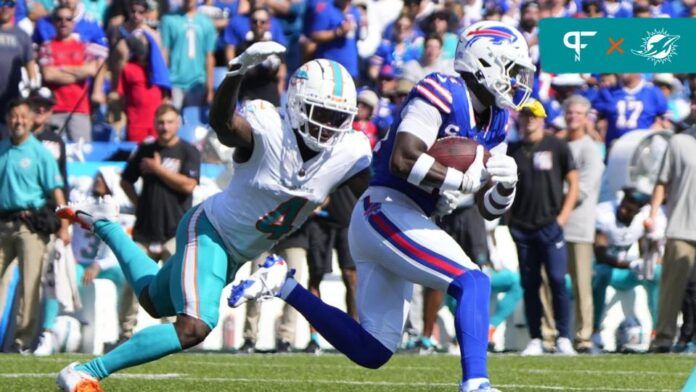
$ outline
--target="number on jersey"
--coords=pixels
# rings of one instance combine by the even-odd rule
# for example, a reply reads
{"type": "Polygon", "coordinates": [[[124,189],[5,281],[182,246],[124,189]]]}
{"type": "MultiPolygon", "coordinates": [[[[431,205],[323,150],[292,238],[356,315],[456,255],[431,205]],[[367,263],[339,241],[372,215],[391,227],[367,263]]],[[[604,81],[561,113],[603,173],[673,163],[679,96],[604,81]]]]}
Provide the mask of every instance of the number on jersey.
{"type": "Polygon", "coordinates": [[[294,197],[282,203],[276,208],[265,215],[256,222],[256,227],[260,232],[268,234],[268,239],[273,240],[278,240],[293,229],[293,223],[300,211],[307,202],[307,199],[299,197],[294,197]]]}
{"type": "Polygon", "coordinates": [[[638,120],[643,110],[643,102],[638,100],[621,100],[617,102],[617,112],[618,116],[617,118],[616,127],[622,129],[633,129],[637,127],[638,120]]]}

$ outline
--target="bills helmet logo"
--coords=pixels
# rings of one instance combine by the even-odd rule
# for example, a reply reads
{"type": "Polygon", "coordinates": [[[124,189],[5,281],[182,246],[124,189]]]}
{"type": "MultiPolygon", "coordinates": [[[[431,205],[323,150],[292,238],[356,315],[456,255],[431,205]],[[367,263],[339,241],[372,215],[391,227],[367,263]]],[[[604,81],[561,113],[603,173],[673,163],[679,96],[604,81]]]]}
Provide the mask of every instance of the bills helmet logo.
{"type": "Polygon", "coordinates": [[[506,41],[512,43],[517,40],[517,36],[509,28],[501,26],[493,26],[470,31],[467,34],[468,41],[465,47],[468,47],[480,39],[485,38],[489,39],[494,44],[498,45],[506,41]]]}

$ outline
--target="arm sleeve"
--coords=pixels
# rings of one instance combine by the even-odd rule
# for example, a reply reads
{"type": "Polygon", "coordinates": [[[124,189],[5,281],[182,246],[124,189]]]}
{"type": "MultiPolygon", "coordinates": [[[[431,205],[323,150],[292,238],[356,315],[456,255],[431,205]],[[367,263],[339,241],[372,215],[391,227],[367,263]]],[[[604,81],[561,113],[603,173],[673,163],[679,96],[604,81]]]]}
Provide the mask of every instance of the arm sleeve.
{"type": "Polygon", "coordinates": [[[204,20],[205,26],[204,32],[205,32],[204,40],[205,50],[208,55],[214,52],[216,43],[217,33],[213,24],[210,18],[206,16],[204,20]]]}
{"type": "MultiPolygon", "coordinates": [[[[172,39],[169,24],[170,26],[170,17],[164,16],[161,21],[159,29],[160,29],[161,39],[162,45],[169,53],[169,55],[171,58],[171,49],[172,39]]],[[[170,58],[170,63],[172,59],[170,58]]]]}
{"type": "Polygon", "coordinates": [[[141,151],[141,147],[138,147],[132,157],[130,157],[121,175],[122,179],[127,181],[131,183],[135,183],[141,175],[140,169],[141,151]]]}
{"type": "Polygon", "coordinates": [[[32,42],[31,38],[27,35],[22,35],[22,40],[21,44],[22,44],[23,57],[22,59],[25,64],[30,61],[34,59],[34,51],[32,47],[32,42]]]}
{"type": "Polygon", "coordinates": [[[561,140],[559,146],[559,158],[561,166],[561,171],[564,178],[570,171],[578,169],[577,167],[567,142],[561,140]]]}
{"type": "Polygon", "coordinates": [[[42,147],[45,152],[41,156],[41,164],[40,181],[45,193],[47,194],[54,189],[63,187],[64,183],[56,161],[47,149],[42,147]]]}
{"type": "Polygon", "coordinates": [[[188,146],[191,147],[187,149],[187,154],[186,158],[182,164],[180,171],[180,173],[191,178],[196,179],[196,181],[199,181],[200,175],[201,162],[201,158],[200,154],[196,148],[192,146],[188,146]]]}
{"type": "Polygon", "coordinates": [[[673,158],[672,155],[672,147],[671,145],[674,139],[672,139],[669,143],[668,147],[665,152],[662,161],[657,180],[658,183],[667,184],[669,181],[671,173],[671,162],[673,158]]]}
{"type": "Polygon", "coordinates": [[[429,149],[434,143],[437,137],[439,129],[443,122],[441,113],[433,106],[421,98],[415,98],[408,103],[402,110],[401,114],[402,120],[396,132],[406,132],[410,133],[424,141],[424,142],[429,149]]]}

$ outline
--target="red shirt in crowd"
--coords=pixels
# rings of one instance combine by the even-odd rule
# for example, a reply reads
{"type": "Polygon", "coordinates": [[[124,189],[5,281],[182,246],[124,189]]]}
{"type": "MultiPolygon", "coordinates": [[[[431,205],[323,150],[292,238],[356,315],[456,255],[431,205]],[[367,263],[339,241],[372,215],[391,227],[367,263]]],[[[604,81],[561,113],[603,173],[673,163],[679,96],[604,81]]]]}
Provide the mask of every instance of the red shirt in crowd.
{"type": "Polygon", "coordinates": [[[363,132],[368,138],[370,142],[372,149],[379,139],[378,130],[375,124],[371,121],[365,121],[355,120],[352,125],[354,130],[363,132]]]}
{"type": "MultiPolygon", "coordinates": [[[[41,65],[57,67],[64,66],[79,66],[84,65],[90,55],[88,47],[91,44],[82,42],[74,38],[70,38],[62,41],[54,40],[45,42],[41,48],[39,59],[41,65]]],[[[53,109],[56,113],[72,112],[86,114],[90,114],[90,102],[88,94],[88,83],[86,79],[75,83],[65,84],[45,83],[54,93],[56,104],[53,109]]]]}
{"type": "Polygon", "coordinates": [[[156,109],[161,105],[163,98],[162,91],[159,86],[150,84],[148,80],[147,70],[140,64],[136,62],[128,62],[123,69],[118,80],[117,91],[125,100],[125,113],[127,117],[127,140],[134,142],[142,142],[146,137],[151,136],[156,137],[157,135],[154,124],[156,109]]]}

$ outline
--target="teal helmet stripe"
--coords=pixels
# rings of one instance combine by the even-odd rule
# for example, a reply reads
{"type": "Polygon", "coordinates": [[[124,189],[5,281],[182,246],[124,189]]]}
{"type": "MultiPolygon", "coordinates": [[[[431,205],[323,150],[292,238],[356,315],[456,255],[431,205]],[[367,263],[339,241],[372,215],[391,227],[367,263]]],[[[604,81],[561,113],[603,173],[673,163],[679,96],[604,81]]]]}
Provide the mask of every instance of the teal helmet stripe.
{"type": "Polygon", "coordinates": [[[334,93],[333,91],[334,96],[341,97],[342,95],[343,85],[342,76],[342,72],[340,64],[334,61],[330,61],[332,67],[334,80],[334,93]]]}

